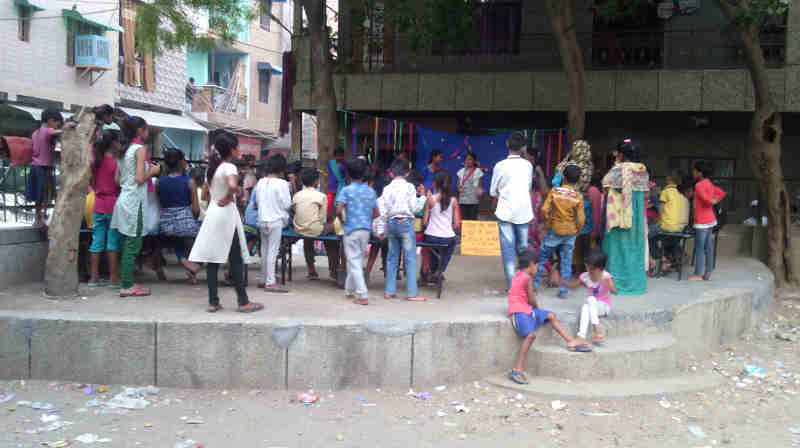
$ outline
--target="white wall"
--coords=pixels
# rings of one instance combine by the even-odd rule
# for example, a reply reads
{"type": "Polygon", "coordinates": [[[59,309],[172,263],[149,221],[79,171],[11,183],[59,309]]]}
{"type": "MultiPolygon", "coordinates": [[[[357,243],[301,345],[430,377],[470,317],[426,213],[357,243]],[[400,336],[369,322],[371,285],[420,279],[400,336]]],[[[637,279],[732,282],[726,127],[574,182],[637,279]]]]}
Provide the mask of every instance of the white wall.
{"type": "Polygon", "coordinates": [[[186,50],[179,49],[165,51],[154,59],[155,91],[150,93],[141,88],[118,83],[116,93],[118,101],[133,101],[157,106],[168,109],[184,111],[185,87],[187,81],[186,70],[186,50]]]}
{"type": "MultiPolygon", "coordinates": [[[[52,0],[38,0],[45,10],[36,12],[30,25],[30,42],[23,42],[18,39],[18,22],[13,20],[0,20],[0,90],[9,93],[9,100],[15,100],[17,95],[32,96],[60,102],[68,109],[74,104],[93,106],[98,104],[114,102],[114,91],[117,80],[117,65],[112,63],[112,68],[94,85],[90,87],[88,77],[79,80],[80,71],[74,67],[66,65],[66,30],[61,14],[62,8],[70,8],[76,3],[78,12],[98,22],[118,25],[118,13],[112,4],[75,0],[71,2],[52,0]],[[92,14],[90,12],[112,10],[107,12],[92,14]]],[[[0,17],[18,17],[12,0],[1,0],[0,5],[0,17]]],[[[112,57],[118,54],[118,32],[110,31],[104,34],[110,41],[112,57]]]]}

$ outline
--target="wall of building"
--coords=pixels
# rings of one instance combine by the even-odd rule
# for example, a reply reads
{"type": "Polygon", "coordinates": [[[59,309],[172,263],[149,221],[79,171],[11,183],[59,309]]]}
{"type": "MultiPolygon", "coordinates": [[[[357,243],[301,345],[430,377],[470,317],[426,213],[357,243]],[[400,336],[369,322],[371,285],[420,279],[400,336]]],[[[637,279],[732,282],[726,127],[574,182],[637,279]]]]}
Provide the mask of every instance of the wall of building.
{"type": "Polygon", "coordinates": [[[192,51],[188,51],[186,59],[186,75],[187,83],[189,78],[194,78],[197,86],[208,84],[209,78],[209,60],[207,52],[192,51]]]}
{"type": "Polygon", "coordinates": [[[186,76],[187,58],[186,51],[182,49],[166,50],[154,60],[155,91],[149,92],[139,87],[131,86],[118,82],[116,86],[117,101],[122,102],[132,102],[151,105],[164,109],[179,111],[184,109],[186,76]]]}
{"type": "MultiPolygon", "coordinates": [[[[67,32],[61,14],[62,9],[76,5],[78,12],[98,22],[118,25],[118,13],[112,4],[100,4],[96,2],[76,0],[69,3],[56,0],[39,0],[45,10],[34,13],[30,26],[30,41],[25,42],[18,40],[18,22],[13,20],[0,21],[0,70],[0,92],[7,92],[9,100],[14,101],[21,95],[62,102],[67,110],[74,105],[94,105],[102,103],[113,103],[117,78],[117,64],[113,63],[111,69],[92,86],[88,77],[80,78],[80,70],[66,64],[67,50],[67,32]]],[[[17,17],[17,11],[12,0],[0,1],[0,17],[17,17]]],[[[109,31],[104,34],[110,40],[110,55],[118,55],[118,32],[109,31]]]]}

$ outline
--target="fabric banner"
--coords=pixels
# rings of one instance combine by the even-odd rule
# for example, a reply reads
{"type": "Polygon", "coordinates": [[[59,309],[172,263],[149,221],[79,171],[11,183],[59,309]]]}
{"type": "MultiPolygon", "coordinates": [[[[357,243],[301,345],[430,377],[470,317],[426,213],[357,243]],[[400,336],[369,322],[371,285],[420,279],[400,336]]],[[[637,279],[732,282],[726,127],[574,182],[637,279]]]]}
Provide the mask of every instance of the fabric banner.
{"type": "Polygon", "coordinates": [[[480,166],[484,171],[482,182],[483,188],[488,194],[494,165],[508,156],[506,142],[512,133],[502,133],[473,136],[443,132],[430,129],[417,125],[417,155],[416,162],[417,170],[421,170],[429,161],[430,153],[437,148],[443,152],[444,158],[441,166],[449,171],[453,177],[454,187],[457,181],[456,173],[464,166],[464,159],[469,150],[475,153],[478,159],[480,166]]]}

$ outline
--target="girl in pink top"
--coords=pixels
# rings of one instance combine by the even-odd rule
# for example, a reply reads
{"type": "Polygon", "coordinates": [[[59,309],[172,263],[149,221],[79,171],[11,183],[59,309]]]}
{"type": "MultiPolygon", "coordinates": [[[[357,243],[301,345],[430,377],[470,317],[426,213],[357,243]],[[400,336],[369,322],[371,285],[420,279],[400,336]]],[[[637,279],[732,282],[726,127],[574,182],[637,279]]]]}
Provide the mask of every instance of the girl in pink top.
{"type": "Polygon", "coordinates": [[[93,212],[93,235],[90,249],[91,257],[91,277],[89,281],[89,287],[100,287],[108,285],[112,288],[118,289],[120,284],[119,269],[120,235],[117,230],[111,228],[110,224],[116,201],[120,191],[118,166],[116,157],[121,151],[120,135],[118,131],[112,130],[105,130],[98,138],[93,147],[93,155],[91,185],[95,193],[95,198],[93,212]],[[99,265],[103,252],[107,252],[110,279],[107,283],[99,278],[99,265]]]}
{"type": "Polygon", "coordinates": [[[587,272],[582,273],[579,278],[566,285],[571,288],[576,288],[581,283],[587,287],[588,291],[586,302],[582,307],[578,337],[584,341],[588,334],[588,328],[590,321],[593,328],[592,342],[598,343],[604,341],[605,337],[599,326],[599,317],[608,315],[611,309],[611,293],[617,294],[617,290],[614,284],[613,276],[605,270],[607,256],[600,249],[596,249],[591,252],[586,261],[587,272]]]}

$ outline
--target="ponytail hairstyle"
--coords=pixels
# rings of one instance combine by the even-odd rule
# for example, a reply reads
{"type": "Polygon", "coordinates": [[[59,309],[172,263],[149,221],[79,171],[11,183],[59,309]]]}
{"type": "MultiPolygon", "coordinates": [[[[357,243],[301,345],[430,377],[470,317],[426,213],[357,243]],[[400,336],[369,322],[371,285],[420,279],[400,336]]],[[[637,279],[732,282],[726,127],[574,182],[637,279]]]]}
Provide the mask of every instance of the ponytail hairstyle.
{"type": "Polygon", "coordinates": [[[114,141],[120,141],[120,135],[118,131],[111,130],[107,130],[102,132],[93,145],[94,159],[94,171],[98,170],[101,166],[105,155],[110,149],[114,141]]]}
{"type": "Polygon", "coordinates": [[[218,167],[222,164],[223,161],[229,157],[238,146],[239,142],[237,137],[231,133],[226,131],[222,131],[215,136],[214,148],[209,157],[208,167],[206,175],[207,181],[210,184],[218,167]]]}
{"type": "Polygon", "coordinates": [[[143,118],[136,116],[129,116],[123,123],[122,127],[121,127],[124,139],[123,144],[127,151],[130,146],[133,139],[137,137],[138,130],[142,128],[147,127],[147,123],[143,118]]]}
{"type": "Polygon", "coordinates": [[[454,196],[452,192],[452,179],[450,173],[446,170],[438,170],[434,176],[434,183],[436,190],[436,192],[440,194],[440,208],[443,213],[450,205],[452,196],[454,196]]]}
{"type": "Polygon", "coordinates": [[[181,163],[185,158],[183,152],[178,149],[171,148],[164,151],[164,160],[167,170],[167,174],[171,174],[177,172],[181,167],[181,163]]]}

